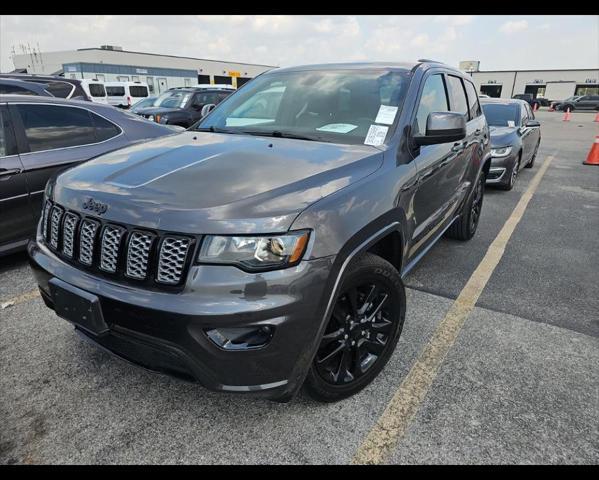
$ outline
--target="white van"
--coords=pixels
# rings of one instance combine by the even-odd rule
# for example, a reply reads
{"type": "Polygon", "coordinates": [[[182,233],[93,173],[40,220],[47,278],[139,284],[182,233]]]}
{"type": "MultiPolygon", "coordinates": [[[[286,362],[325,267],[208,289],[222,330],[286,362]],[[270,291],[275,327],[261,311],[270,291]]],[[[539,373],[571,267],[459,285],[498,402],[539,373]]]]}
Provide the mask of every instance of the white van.
{"type": "Polygon", "coordinates": [[[108,104],[107,94],[105,88],[104,83],[96,79],[83,79],[81,82],[81,86],[88,95],[92,100],[94,102],[99,103],[108,104]]]}
{"type": "Polygon", "coordinates": [[[134,104],[150,95],[148,85],[142,82],[105,82],[105,86],[108,98],[108,103],[111,105],[123,108],[129,108],[134,104]]]}

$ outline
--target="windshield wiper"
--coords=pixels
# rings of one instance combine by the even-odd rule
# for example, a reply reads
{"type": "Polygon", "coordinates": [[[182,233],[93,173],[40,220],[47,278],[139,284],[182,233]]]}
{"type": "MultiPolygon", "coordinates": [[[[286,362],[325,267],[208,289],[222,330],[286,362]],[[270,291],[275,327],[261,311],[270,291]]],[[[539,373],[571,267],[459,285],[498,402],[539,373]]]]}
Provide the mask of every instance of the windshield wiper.
{"type": "Polygon", "coordinates": [[[235,131],[227,129],[218,128],[218,127],[211,126],[209,127],[198,127],[193,129],[193,131],[205,132],[218,133],[236,133],[235,131]]]}
{"type": "Polygon", "coordinates": [[[246,130],[242,130],[241,133],[252,135],[273,137],[282,138],[298,139],[310,141],[322,141],[321,137],[305,136],[288,132],[276,131],[266,131],[246,130]]]}

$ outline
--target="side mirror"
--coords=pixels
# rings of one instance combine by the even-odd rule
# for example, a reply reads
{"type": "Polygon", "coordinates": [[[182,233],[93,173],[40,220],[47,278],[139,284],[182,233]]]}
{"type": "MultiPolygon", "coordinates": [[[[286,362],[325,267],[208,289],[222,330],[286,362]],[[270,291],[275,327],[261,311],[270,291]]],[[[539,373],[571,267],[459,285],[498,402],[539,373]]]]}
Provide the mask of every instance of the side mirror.
{"type": "Polygon", "coordinates": [[[537,120],[532,120],[532,119],[527,122],[526,127],[540,127],[541,125],[539,121],[537,120]]]}
{"type": "Polygon", "coordinates": [[[202,119],[204,117],[213,110],[216,106],[215,104],[207,104],[203,106],[201,110],[201,115],[202,119]]]}
{"type": "Polygon", "coordinates": [[[463,114],[452,112],[432,112],[428,115],[426,129],[426,135],[420,135],[414,137],[416,144],[420,146],[455,142],[464,139],[466,135],[466,122],[463,114]]]}

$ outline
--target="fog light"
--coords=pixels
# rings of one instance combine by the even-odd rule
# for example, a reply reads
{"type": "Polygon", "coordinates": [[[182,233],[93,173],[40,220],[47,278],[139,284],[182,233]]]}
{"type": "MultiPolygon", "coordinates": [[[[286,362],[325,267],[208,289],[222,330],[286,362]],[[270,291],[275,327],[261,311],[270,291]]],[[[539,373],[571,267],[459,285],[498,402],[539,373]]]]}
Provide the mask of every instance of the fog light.
{"type": "Polygon", "coordinates": [[[274,327],[268,326],[252,327],[224,328],[205,330],[206,335],[218,346],[226,350],[244,350],[260,348],[264,346],[271,340],[274,333],[274,327]]]}

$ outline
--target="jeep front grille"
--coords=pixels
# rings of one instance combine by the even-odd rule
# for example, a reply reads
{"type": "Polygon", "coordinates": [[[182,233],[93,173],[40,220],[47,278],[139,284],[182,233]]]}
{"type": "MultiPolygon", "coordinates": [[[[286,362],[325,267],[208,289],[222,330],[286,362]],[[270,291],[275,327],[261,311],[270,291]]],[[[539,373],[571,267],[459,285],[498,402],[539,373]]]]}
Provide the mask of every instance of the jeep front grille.
{"type": "Polygon", "coordinates": [[[105,271],[112,273],[116,271],[121,241],[124,229],[120,227],[112,225],[106,225],[103,232],[102,237],[100,264],[100,268],[105,271]]]}
{"type": "Polygon", "coordinates": [[[161,245],[159,257],[157,281],[161,283],[170,284],[177,284],[180,280],[190,242],[188,238],[165,237],[161,245]]]}
{"type": "Polygon", "coordinates": [[[44,206],[43,219],[44,239],[51,249],[73,264],[85,266],[87,269],[126,280],[135,281],[148,285],[153,282],[170,287],[179,286],[183,283],[195,242],[195,238],[171,233],[145,231],[131,226],[117,225],[70,211],[49,201],[44,206]]]}
{"type": "Polygon", "coordinates": [[[92,220],[87,219],[82,222],[80,233],[79,256],[79,261],[85,265],[90,266],[92,265],[94,249],[96,238],[96,233],[98,229],[99,223],[92,220]]]}
{"type": "Polygon", "coordinates": [[[148,266],[148,260],[152,243],[155,237],[154,235],[147,233],[138,231],[134,231],[131,235],[127,252],[126,275],[132,278],[141,280],[146,278],[148,266]]]}
{"type": "Polygon", "coordinates": [[[51,211],[50,228],[50,244],[54,249],[58,248],[60,229],[61,222],[62,216],[64,212],[62,208],[58,206],[54,206],[51,211]]]}
{"type": "Polygon", "coordinates": [[[78,216],[70,212],[68,212],[65,216],[63,228],[63,254],[69,258],[73,258],[74,247],[74,243],[76,228],[77,224],[79,220],[78,216]]]}

